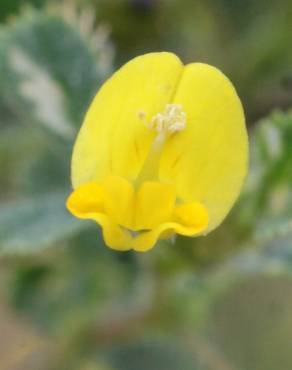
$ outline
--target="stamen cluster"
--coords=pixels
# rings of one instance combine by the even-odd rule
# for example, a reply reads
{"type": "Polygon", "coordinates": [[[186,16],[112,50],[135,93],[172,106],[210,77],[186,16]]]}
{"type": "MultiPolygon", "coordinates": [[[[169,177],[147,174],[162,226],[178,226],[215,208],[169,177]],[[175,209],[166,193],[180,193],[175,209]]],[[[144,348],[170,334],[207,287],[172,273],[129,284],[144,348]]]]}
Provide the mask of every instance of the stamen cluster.
{"type": "Polygon", "coordinates": [[[164,112],[156,114],[151,120],[148,126],[149,128],[154,129],[158,133],[158,137],[165,137],[166,134],[171,134],[175,132],[181,131],[185,128],[186,124],[186,114],[183,110],[181,104],[167,104],[165,108],[164,112]]]}

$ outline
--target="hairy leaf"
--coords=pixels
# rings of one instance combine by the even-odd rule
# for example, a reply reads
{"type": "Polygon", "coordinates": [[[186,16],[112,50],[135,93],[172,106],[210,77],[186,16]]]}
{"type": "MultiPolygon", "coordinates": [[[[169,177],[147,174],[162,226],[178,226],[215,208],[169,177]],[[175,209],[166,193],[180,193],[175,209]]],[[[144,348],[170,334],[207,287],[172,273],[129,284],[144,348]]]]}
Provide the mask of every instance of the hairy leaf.
{"type": "Polygon", "coordinates": [[[31,10],[28,14],[21,16],[12,24],[2,28],[0,35],[0,76],[1,80],[0,93],[0,107],[10,115],[16,116],[16,120],[30,124],[34,123],[42,126],[66,140],[72,140],[90,101],[101,82],[103,78],[103,72],[99,70],[97,60],[98,56],[90,49],[90,45],[85,40],[74,28],[61,17],[31,10]]]}
{"type": "Polygon", "coordinates": [[[69,215],[65,208],[65,193],[53,193],[38,197],[0,206],[0,254],[21,254],[37,252],[47,247],[55,244],[75,234],[88,225],[87,223],[83,223],[78,221],[69,215]]]}

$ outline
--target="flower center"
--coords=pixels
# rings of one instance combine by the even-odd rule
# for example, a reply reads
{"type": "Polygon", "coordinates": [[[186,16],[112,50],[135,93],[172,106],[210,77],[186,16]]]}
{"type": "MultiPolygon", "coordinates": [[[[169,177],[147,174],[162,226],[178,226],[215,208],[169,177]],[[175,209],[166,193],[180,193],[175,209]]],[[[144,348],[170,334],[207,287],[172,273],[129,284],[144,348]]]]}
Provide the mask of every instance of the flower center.
{"type": "Polygon", "coordinates": [[[186,113],[182,110],[182,106],[179,104],[167,104],[163,113],[158,113],[153,117],[148,125],[149,129],[154,129],[157,133],[155,140],[158,141],[164,141],[169,135],[179,131],[181,131],[185,128],[186,122],[186,113]]]}
{"type": "Polygon", "coordinates": [[[186,125],[186,114],[183,110],[181,104],[167,104],[164,111],[156,114],[150,121],[145,123],[148,128],[155,131],[156,135],[153,141],[145,161],[141,169],[136,181],[136,186],[141,185],[144,181],[148,180],[153,180],[157,179],[160,160],[161,155],[164,144],[167,139],[172,135],[183,130],[186,125]]]}

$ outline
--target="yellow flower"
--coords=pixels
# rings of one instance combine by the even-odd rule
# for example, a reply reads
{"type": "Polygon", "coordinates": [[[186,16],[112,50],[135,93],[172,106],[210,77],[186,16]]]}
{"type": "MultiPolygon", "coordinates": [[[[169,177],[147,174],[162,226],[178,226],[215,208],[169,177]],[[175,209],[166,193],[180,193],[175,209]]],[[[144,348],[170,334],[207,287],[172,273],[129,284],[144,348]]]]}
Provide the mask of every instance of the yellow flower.
{"type": "Polygon", "coordinates": [[[67,208],[78,218],[95,220],[102,228],[105,242],[111,249],[145,251],[152,248],[159,239],[169,238],[176,233],[188,236],[196,236],[209,233],[223,221],[238,196],[247,169],[248,143],[243,110],[240,101],[232,84],[219,70],[206,64],[194,63],[184,66],[178,57],[171,53],[163,52],[143,55],[131,60],[113,75],[101,88],[90,107],[75,143],[72,160],[72,182],[74,190],[67,201],[67,208]]]}

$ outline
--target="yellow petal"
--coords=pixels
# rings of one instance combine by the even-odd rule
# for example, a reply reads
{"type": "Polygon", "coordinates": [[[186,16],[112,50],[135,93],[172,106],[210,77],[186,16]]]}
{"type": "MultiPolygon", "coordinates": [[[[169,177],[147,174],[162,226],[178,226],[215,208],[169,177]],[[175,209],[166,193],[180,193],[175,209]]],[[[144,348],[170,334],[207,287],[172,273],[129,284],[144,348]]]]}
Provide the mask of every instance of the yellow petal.
{"type": "Polygon", "coordinates": [[[240,101],[232,84],[218,69],[205,64],[196,63],[186,65],[172,103],[181,104],[186,114],[186,126],[184,130],[172,136],[165,146],[161,161],[160,178],[164,181],[172,182],[176,184],[178,196],[185,202],[197,201],[205,205],[209,214],[209,221],[208,232],[220,224],[230,210],[238,195],[247,170],[248,150],[248,143],[243,110],[240,101]]]}
{"type": "Polygon", "coordinates": [[[162,224],[150,231],[143,232],[132,241],[132,248],[137,251],[141,252],[145,252],[153,248],[159,239],[165,239],[165,235],[171,235],[177,233],[186,236],[196,236],[201,234],[206,228],[207,224],[203,224],[203,223],[192,226],[183,225],[177,222],[167,222],[162,224]]]}
{"type": "Polygon", "coordinates": [[[71,193],[72,194],[68,197],[66,205],[69,211],[75,216],[79,218],[90,218],[90,214],[97,213],[97,212],[102,213],[104,212],[104,194],[102,186],[99,185],[93,182],[84,184],[71,193]]]}
{"type": "Polygon", "coordinates": [[[87,183],[77,188],[69,197],[66,204],[69,211],[75,216],[82,219],[91,219],[98,223],[102,228],[104,240],[105,242],[110,248],[123,251],[128,250],[131,248],[132,239],[130,234],[116,223],[109,217],[105,213],[104,200],[104,192],[101,185],[94,183],[87,183]]]}
{"type": "Polygon", "coordinates": [[[208,223],[208,213],[205,207],[201,204],[197,202],[187,204],[183,204],[176,207],[173,213],[171,222],[164,222],[157,226],[153,230],[142,233],[133,240],[132,246],[134,250],[142,252],[148,251],[150,249],[155,245],[158,239],[164,239],[176,233],[186,236],[197,236],[206,230],[208,223]]]}
{"type": "Polygon", "coordinates": [[[128,228],[132,228],[133,221],[134,199],[134,190],[132,185],[128,181],[123,178],[116,176],[108,176],[103,183],[104,191],[104,204],[105,212],[110,218],[114,222],[118,224],[128,228]]]}
{"type": "Polygon", "coordinates": [[[109,174],[117,175],[131,180],[136,177],[146,157],[154,135],[145,125],[145,120],[149,120],[156,114],[161,111],[170,100],[174,93],[178,81],[183,69],[182,62],[172,53],[151,53],[133,59],[116,72],[102,87],[95,98],[87,114],[74,147],[72,162],[72,178],[73,188],[81,184],[92,181],[101,181],[109,174]]]}
{"type": "Polygon", "coordinates": [[[97,222],[102,228],[102,231],[105,244],[112,249],[120,251],[126,251],[131,249],[132,245],[132,238],[129,232],[118,225],[111,220],[107,215],[99,214],[94,214],[91,218],[97,222]]]}
{"type": "Polygon", "coordinates": [[[156,227],[162,223],[167,221],[171,219],[176,198],[175,188],[171,185],[157,182],[144,182],[138,191],[136,200],[135,217],[135,230],[151,229],[156,227]]]}
{"type": "Polygon", "coordinates": [[[206,229],[209,221],[209,217],[207,209],[199,202],[194,202],[190,203],[182,204],[175,208],[173,216],[174,220],[175,220],[184,226],[193,228],[197,228],[198,230],[202,230],[206,229]]]}

